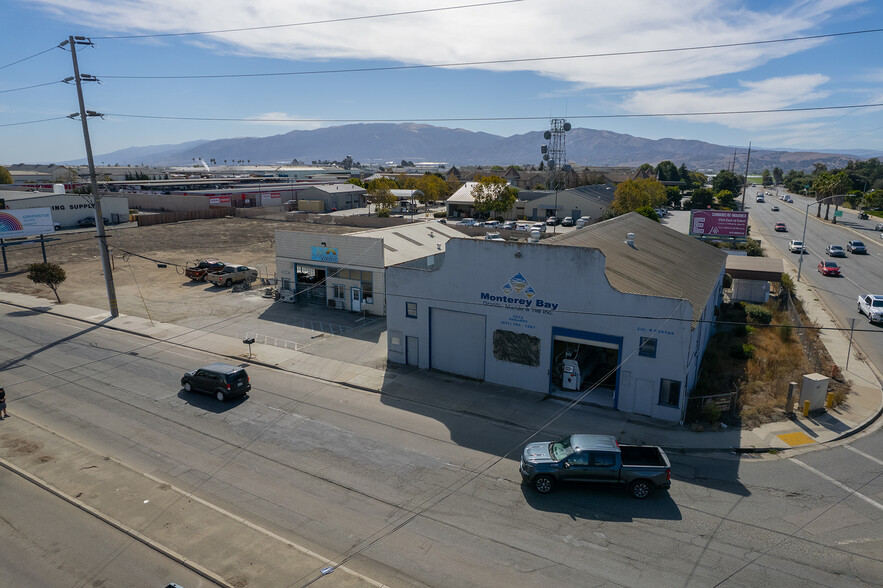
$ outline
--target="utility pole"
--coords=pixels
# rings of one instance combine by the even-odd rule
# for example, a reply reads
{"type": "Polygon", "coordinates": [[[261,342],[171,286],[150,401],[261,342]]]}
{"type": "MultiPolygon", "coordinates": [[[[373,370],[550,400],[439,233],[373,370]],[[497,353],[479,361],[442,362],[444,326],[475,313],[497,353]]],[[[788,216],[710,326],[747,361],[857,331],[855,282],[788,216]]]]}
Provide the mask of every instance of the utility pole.
{"type": "Polygon", "coordinates": [[[748,181],[748,172],[749,168],[751,145],[750,141],[746,161],[746,165],[745,178],[743,184],[741,210],[745,211],[745,195],[747,187],[748,181]]]}
{"type": "MultiPolygon", "coordinates": [[[[81,77],[78,66],[76,51],[76,44],[93,45],[89,39],[79,36],[70,36],[68,40],[60,45],[69,43],[70,45],[79,104],[79,115],[82,125],[90,176],[94,210],[100,254],[104,274],[111,317],[118,317],[119,313],[113,280],[110,258],[98,187],[87,121],[87,116],[100,116],[100,114],[92,111],[86,111],[81,83],[83,79],[87,81],[98,81],[95,77],[90,75],[81,77]]],[[[71,118],[78,116],[74,114],[71,118]]]]}

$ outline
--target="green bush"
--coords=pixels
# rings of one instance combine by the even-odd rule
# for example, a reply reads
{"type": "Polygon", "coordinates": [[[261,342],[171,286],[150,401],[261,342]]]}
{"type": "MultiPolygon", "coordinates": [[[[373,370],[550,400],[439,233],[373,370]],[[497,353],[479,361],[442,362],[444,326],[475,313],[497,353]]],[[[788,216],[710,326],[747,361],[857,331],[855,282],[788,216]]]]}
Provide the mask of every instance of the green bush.
{"type": "Polygon", "coordinates": [[[756,322],[762,324],[769,324],[772,319],[772,312],[763,306],[751,304],[753,305],[746,305],[745,309],[747,317],[756,322]]]}
{"type": "Polygon", "coordinates": [[[706,401],[702,408],[702,419],[713,424],[720,421],[721,411],[717,403],[710,401],[706,401]]]}
{"type": "Polygon", "coordinates": [[[730,355],[737,359],[749,359],[755,356],[755,348],[753,345],[746,343],[739,345],[733,345],[730,350],[730,355]]]}
{"type": "Polygon", "coordinates": [[[437,212],[433,213],[433,217],[436,218],[445,218],[447,217],[447,213],[443,211],[439,212],[437,212]]]}
{"type": "Polygon", "coordinates": [[[779,330],[779,336],[782,341],[787,343],[793,340],[794,331],[793,326],[789,325],[782,325],[779,330]]]}
{"type": "Polygon", "coordinates": [[[389,218],[390,216],[390,211],[391,210],[383,208],[385,209],[380,209],[377,213],[377,217],[380,218],[389,218]]]}
{"type": "Polygon", "coordinates": [[[792,279],[789,274],[783,273],[781,277],[780,283],[783,289],[789,292],[794,292],[794,283],[792,279]]]}

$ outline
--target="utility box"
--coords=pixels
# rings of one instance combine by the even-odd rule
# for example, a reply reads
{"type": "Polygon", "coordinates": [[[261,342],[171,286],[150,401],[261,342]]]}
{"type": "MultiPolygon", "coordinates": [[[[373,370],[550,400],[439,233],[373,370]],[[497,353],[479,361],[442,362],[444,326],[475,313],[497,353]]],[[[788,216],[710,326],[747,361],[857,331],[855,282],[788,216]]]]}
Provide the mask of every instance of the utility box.
{"type": "Polygon", "coordinates": [[[829,378],[821,374],[815,373],[804,375],[798,405],[802,408],[806,401],[810,401],[810,411],[824,410],[828,390],[829,378]]]}

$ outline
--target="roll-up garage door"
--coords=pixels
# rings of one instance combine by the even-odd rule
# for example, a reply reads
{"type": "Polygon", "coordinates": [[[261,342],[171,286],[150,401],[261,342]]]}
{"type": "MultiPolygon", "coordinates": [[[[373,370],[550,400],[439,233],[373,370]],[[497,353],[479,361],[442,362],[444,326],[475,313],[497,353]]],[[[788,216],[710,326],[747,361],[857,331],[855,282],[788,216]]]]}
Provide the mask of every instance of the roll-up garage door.
{"type": "Polygon", "coordinates": [[[485,378],[485,328],[486,316],[433,308],[430,313],[430,342],[431,348],[430,368],[480,380],[485,378]]]}

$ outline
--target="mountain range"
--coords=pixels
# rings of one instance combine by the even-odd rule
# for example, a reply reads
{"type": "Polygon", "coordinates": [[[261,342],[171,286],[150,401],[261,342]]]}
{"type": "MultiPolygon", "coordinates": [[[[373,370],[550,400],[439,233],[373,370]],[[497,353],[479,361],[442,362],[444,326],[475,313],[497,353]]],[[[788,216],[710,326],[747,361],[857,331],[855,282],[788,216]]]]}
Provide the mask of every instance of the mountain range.
{"type": "MultiPolygon", "coordinates": [[[[285,164],[294,161],[341,161],[349,154],[355,162],[374,165],[397,164],[403,160],[416,163],[436,162],[443,167],[481,165],[539,165],[541,159],[540,146],[547,144],[543,130],[505,137],[487,133],[412,123],[371,123],[342,125],[311,130],[299,130],[267,137],[247,137],[212,140],[199,140],[178,144],[134,147],[95,156],[95,161],[108,165],[118,164],[167,166],[190,165],[199,160],[233,164],[240,161],[256,164],[285,164]]],[[[747,150],[688,139],[649,139],[602,130],[574,128],[565,134],[566,158],[572,164],[578,166],[638,166],[644,163],[656,164],[667,159],[679,166],[683,163],[690,169],[713,172],[728,168],[744,172],[747,150]]],[[[841,151],[824,153],[809,151],[752,148],[750,166],[751,172],[778,167],[787,172],[791,169],[811,171],[815,162],[824,164],[830,169],[844,167],[849,160],[859,160],[882,155],[877,152],[860,150],[850,153],[841,151]]],[[[84,164],[85,159],[65,163],[84,164]]]]}

